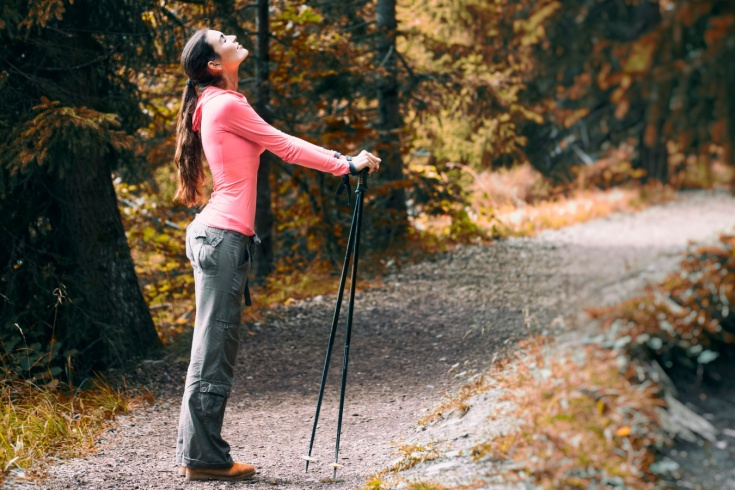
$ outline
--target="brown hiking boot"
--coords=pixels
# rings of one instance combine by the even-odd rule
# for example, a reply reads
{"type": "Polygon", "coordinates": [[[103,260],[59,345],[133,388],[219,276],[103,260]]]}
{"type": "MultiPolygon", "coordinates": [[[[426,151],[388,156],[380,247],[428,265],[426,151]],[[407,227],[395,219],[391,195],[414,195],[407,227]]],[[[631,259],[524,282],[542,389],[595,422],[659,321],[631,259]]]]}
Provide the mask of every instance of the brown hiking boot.
{"type": "Polygon", "coordinates": [[[238,463],[236,462],[231,468],[194,468],[186,467],[186,480],[211,480],[230,481],[246,479],[253,476],[256,472],[255,468],[252,464],[238,463]]]}
{"type": "Polygon", "coordinates": [[[186,476],[186,467],[183,465],[179,465],[177,469],[177,475],[180,476],[186,476]]]}

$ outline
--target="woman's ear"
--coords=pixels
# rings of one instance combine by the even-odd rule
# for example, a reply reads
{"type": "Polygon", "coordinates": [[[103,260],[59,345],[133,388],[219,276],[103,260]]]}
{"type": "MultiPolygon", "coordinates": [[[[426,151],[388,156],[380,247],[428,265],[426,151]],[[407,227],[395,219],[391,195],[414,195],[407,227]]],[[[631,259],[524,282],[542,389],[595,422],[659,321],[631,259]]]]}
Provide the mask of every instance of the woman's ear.
{"type": "Polygon", "coordinates": [[[222,71],[223,71],[221,64],[219,62],[212,60],[211,59],[208,63],[208,68],[210,72],[213,76],[218,77],[222,75],[222,71]]]}

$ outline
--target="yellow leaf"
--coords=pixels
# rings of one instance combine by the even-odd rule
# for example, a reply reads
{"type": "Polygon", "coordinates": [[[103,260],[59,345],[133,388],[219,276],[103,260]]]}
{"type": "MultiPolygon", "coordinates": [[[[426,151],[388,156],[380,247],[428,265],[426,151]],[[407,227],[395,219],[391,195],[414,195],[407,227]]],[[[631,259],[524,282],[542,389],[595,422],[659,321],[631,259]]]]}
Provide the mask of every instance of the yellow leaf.
{"type": "Polygon", "coordinates": [[[143,231],[143,241],[148,242],[155,236],[156,232],[155,228],[150,227],[146,227],[143,231]]]}
{"type": "Polygon", "coordinates": [[[631,434],[631,430],[629,426],[624,426],[619,428],[616,432],[616,436],[621,437],[625,437],[631,434]]]}
{"type": "Polygon", "coordinates": [[[643,73],[649,70],[655,49],[657,46],[656,40],[653,34],[643,37],[632,45],[630,55],[626,61],[624,68],[625,73],[643,73]]]}

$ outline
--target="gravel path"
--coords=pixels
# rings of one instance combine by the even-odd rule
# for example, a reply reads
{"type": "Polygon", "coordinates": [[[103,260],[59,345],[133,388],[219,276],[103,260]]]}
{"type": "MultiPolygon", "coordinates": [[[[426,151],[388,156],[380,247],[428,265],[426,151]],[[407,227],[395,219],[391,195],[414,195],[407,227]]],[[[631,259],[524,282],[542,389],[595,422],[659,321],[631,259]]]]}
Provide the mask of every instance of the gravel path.
{"type": "MultiPolygon", "coordinates": [[[[259,324],[251,325],[241,350],[233,392],[226,412],[224,436],[232,445],[234,459],[254,463],[260,472],[254,480],[237,484],[251,488],[332,489],[360,488],[370,474],[388,466],[396,457],[392,442],[404,438],[428,408],[474,373],[485,370],[495,354],[534,331],[570,326],[584,306],[611,304],[637,293],[644,284],[660,279],[677,265],[679,252],[691,241],[705,240],[735,226],[735,199],[724,193],[700,192],[679,195],[676,201],[633,214],[617,215],[554,231],[545,232],[533,239],[511,239],[488,246],[461,247],[440,257],[393,272],[384,279],[385,287],[358,293],[350,354],[349,378],[341,445],[338,481],[326,484],[321,481],[331,476],[335,433],[342,337],[338,334],[314,452],[318,460],[306,474],[301,456],[306,452],[334,301],[333,297],[317,298],[279,309],[259,324]]],[[[163,374],[172,380],[153,404],[125,417],[101,438],[97,454],[60,463],[39,486],[50,489],[84,488],[111,489],[225,488],[234,485],[214,482],[188,482],[176,476],[173,462],[178,412],[186,365],[184,360],[167,364],[163,374]]],[[[25,488],[27,484],[8,482],[7,488],[25,488]]]]}

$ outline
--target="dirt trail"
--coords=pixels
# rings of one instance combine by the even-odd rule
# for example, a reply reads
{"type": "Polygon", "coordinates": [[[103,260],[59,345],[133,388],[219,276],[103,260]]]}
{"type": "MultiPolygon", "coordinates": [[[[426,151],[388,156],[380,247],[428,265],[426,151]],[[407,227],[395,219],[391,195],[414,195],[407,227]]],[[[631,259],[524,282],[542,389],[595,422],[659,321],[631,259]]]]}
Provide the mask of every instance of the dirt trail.
{"type": "MultiPolygon", "coordinates": [[[[254,335],[245,336],[225,421],[225,437],[232,445],[234,459],[254,463],[260,472],[254,480],[237,484],[251,488],[332,489],[359,488],[370,474],[389,465],[396,458],[391,442],[406,437],[417,420],[447,392],[489,365],[494,355],[534,330],[568,327],[584,306],[610,304],[635,294],[646,283],[661,278],[676,266],[679,253],[690,240],[702,241],[735,226],[735,199],[723,193],[700,192],[683,194],[674,202],[634,214],[618,215],[542,234],[532,239],[511,239],[488,246],[465,247],[432,260],[394,272],[384,279],[385,287],[358,294],[351,347],[346,406],[340,454],[339,482],[326,484],[320,480],[330,477],[334,446],[342,337],[338,335],[314,453],[318,460],[305,475],[302,455],[306,453],[334,298],[317,298],[280,309],[259,324],[247,326],[254,335]]],[[[186,365],[183,361],[167,365],[164,374],[172,380],[154,404],[121,419],[116,428],[107,432],[99,443],[100,451],[86,458],[60,462],[40,486],[49,489],[85,488],[104,489],[224,488],[233,485],[215,482],[189,482],[176,476],[173,461],[179,405],[186,365]]],[[[28,484],[9,481],[8,488],[25,488],[28,484]]]]}

